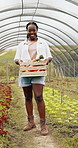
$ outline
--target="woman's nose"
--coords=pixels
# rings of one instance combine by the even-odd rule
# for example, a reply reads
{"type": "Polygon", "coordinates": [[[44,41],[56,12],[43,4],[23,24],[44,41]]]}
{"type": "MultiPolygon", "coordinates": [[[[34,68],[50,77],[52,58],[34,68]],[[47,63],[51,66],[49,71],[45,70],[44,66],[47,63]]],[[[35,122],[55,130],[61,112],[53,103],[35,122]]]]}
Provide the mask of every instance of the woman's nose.
{"type": "Polygon", "coordinates": [[[33,33],[34,31],[33,30],[29,33],[33,33]]]}

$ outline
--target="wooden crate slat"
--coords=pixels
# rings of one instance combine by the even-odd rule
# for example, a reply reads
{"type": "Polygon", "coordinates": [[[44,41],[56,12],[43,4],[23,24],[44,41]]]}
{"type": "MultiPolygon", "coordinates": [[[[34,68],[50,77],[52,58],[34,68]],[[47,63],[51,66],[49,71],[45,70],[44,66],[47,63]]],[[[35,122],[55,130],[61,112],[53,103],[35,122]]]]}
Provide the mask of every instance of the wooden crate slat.
{"type": "Polygon", "coordinates": [[[45,71],[42,71],[38,72],[20,72],[20,76],[22,77],[26,77],[37,76],[46,76],[47,74],[47,72],[45,71]]]}
{"type": "Polygon", "coordinates": [[[41,62],[36,61],[38,62],[23,62],[22,61],[21,66],[28,65],[39,65],[37,64],[41,65],[45,65],[45,61],[39,61],[41,62]]]}
{"type": "Polygon", "coordinates": [[[45,69],[46,71],[46,66],[39,66],[37,67],[22,67],[21,66],[20,71],[27,70],[36,70],[45,69]]]}

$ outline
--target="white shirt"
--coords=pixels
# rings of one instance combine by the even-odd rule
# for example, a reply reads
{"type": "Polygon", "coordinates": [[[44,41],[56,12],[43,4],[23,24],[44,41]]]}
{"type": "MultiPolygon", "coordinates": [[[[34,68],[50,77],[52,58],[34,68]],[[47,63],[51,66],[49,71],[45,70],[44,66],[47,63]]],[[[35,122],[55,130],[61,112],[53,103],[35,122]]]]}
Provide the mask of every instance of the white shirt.
{"type": "MultiPolygon", "coordinates": [[[[14,60],[18,59],[24,61],[31,60],[30,53],[29,55],[28,48],[28,43],[26,40],[22,42],[18,45],[17,51],[16,49],[16,54],[14,60]]],[[[40,55],[43,55],[44,59],[46,59],[50,57],[52,58],[52,55],[51,55],[49,47],[45,40],[38,38],[37,43],[37,54],[36,58],[39,58],[40,55]]]]}

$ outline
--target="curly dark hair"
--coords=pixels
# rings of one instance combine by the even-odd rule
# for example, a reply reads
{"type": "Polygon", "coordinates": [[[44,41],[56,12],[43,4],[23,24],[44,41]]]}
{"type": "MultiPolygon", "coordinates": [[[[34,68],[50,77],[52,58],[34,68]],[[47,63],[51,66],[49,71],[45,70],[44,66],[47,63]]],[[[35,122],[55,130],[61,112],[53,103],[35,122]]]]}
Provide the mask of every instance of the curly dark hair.
{"type": "Polygon", "coordinates": [[[36,27],[38,31],[38,25],[34,22],[29,22],[26,26],[26,30],[28,30],[28,26],[31,25],[31,24],[36,26],[36,27]]]}

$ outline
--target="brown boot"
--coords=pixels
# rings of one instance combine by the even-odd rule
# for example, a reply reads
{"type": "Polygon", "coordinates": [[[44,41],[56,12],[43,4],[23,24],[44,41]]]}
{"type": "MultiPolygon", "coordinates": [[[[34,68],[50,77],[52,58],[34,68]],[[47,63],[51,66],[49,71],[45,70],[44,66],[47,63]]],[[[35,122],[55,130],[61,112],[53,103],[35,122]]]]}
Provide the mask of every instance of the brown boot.
{"type": "Polygon", "coordinates": [[[34,116],[30,116],[29,118],[28,116],[28,124],[22,129],[25,131],[31,130],[31,129],[36,127],[35,123],[34,122],[34,116]]]}
{"type": "Polygon", "coordinates": [[[41,135],[45,136],[46,135],[49,133],[48,128],[44,119],[41,119],[40,121],[41,131],[41,135]]]}

